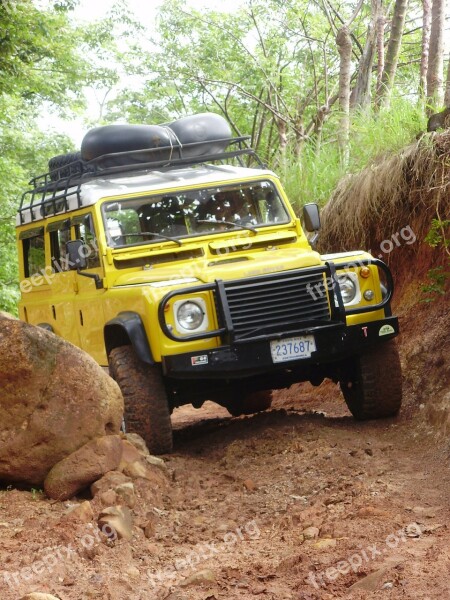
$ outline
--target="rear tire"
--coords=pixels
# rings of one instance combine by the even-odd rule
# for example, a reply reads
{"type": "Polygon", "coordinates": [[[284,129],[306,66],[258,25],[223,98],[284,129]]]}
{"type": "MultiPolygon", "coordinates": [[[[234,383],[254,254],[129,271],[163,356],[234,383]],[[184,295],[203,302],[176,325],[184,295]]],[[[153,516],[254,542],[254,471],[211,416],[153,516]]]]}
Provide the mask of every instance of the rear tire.
{"type": "Polygon", "coordinates": [[[354,362],[349,371],[349,376],[340,381],[340,386],[349,410],[357,420],[367,420],[387,417],[396,415],[400,409],[402,400],[402,379],[400,359],[395,341],[391,340],[366,351],[362,356],[354,358],[354,362]]]}
{"type": "Polygon", "coordinates": [[[172,451],[173,441],[169,404],[162,374],[158,365],[149,365],[138,359],[131,345],[114,348],[109,356],[110,375],[118,384],[123,394],[125,406],[124,413],[125,424],[128,431],[137,433],[143,437],[149,449],[152,454],[164,454],[172,451]]]}
{"type": "Polygon", "coordinates": [[[271,390],[267,390],[263,391],[259,391],[250,393],[242,397],[239,397],[227,402],[226,408],[231,415],[237,417],[243,415],[249,415],[267,410],[271,407],[272,399],[272,394],[271,390]]]}

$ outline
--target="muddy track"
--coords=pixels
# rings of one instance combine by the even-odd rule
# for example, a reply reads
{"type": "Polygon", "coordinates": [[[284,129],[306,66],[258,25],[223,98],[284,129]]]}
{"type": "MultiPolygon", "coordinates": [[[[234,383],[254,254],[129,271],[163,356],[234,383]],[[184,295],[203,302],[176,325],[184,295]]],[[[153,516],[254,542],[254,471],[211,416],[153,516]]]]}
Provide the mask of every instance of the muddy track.
{"type": "MultiPolygon", "coordinates": [[[[209,589],[216,598],[338,598],[343,597],[366,598],[450,598],[450,585],[445,574],[450,566],[448,519],[450,483],[447,452],[434,444],[432,433],[423,426],[399,419],[361,424],[354,421],[348,414],[333,386],[328,385],[326,403],[314,401],[316,394],[280,393],[272,412],[238,420],[211,416],[208,420],[189,423],[183,414],[183,428],[176,436],[176,455],[169,460],[179,487],[184,489],[174,507],[183,516],[177,531],[185,554],[189,544],[222,539],[222,554],[195,567],[210,567],[218,576],[218,585],[209,589]],[[257,526],[258,534],[226,545],[218,532],[227,532],[229,541],[247,526],[250,532],[257,526]],[[348,591],[357,582],[370,589],[348,591]],[[375,581],[363,577],[376,572],[375,581]],[[186,458],[189,462],[189,472],[185,472],[186,458]]],[[[202,593],[191,590],[178,598],[203,598],[202,593]]],[[[163,562],[171,559],[165,553],[163,562]]]]}
{"type": "Polygon", "coordinates": [[[232,419],[225,410],[209,402],[201,411],[185,407],[174,412],[175,452],[166,457],[172,484],[162,510],[149,510],[155,520],[155,534],[150,540],[137,530],[132,542],[120,541],[110,547],[102,545],[91,555],[76,545],[80,532],[60,524],[65,507],[24,491],[3,491],[0,497],[0,529],[3,569],[11,572],[30,564],[42,548],[64,543],[74,545],[72,555],[38,578],[14,587],[3,584],[2,599],[19,599],[24,592],[35,590],[52,592],[64,600],[91,598],[143,600],[148,599],[193,600],[235,599],[312,600],[337,598],[442,599],[450,597],[448,575],[450,564],[449,498],[450,480],[447,449],[420,420],[395,419],[363,424],[353,421],[334,386],[327,384],[317,392],[307,385],[277,394],[272,411],[249,417],[232,419]]]}

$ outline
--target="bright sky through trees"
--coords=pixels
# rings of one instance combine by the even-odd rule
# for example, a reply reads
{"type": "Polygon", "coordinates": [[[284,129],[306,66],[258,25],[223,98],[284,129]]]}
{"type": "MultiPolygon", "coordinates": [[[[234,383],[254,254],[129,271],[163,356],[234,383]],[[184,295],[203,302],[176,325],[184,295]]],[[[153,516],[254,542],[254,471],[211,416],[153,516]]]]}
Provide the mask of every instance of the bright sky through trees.
{"type": "MultiPolygon", "coordinates": [[[[87,129],[82,117],[78,117],[71,120],[64,120],[53,114],[43,113],[39,124],[45,131],[50,128],[68,135],[74,140],[75,144],[79,145],[87,129]]],[[[127,6],[139,23],[150,31],[155,31],[157,12],[163,0],[123,0],[123,4],[127,6]]],[[[92,22],[104,18],[116,2],[110,0],[81,0],[73,13],[73,18],[78,22],[92,22]]],[[[207,8],[224,12],[232,12],[241,6],[241,0],[203,0],[186,0],[186,6],[199,10],[207,8]]],[[[85,90],[89,105],[85,116],[94,120],[97,118],[101,99],[93,90],[85,90]]],[[[35,5],[44,7],[50,4],[50,0],[35,0],[35,5]]],[[[132,79],[129,85],[133,85],[132,79]]]]}
{"type": "Polygon", "coordinates": [[[18,201],[30,177],[47,170],[49,157],[74,151],[90,128],[110,122],[163,123],[189,114],[211,111],[224,115],[237,135],[250,135],[252,147],[282,176],[288,195],[297,207],[312,201],[325,202],[342,176],[365,167],[377,155],[404,147],[425,130],[428,116],[450,105],[450,73],[448,54],[450,16],[448,0],[432,0],[441,16],[428,37],[423,35],[425,16],[421,2],[409,0],[405,20],[401,14],[406,0],[393,2],[348,0],[323,2],[306,0],[1,0],[1,25],[6,33],[0,46],[0,171],[3,183],[0,216],[0,307],[14,311],[18,295],[14,219],[18,201]]]}
{"type": "MultiPolygon", "coordinates": [[[[101,18],[110,9],[113,2],[110,0],[96,0],[94,4],[91,0],[81,0],[79,7],[75,10],[75,14],[79,18],[90,20],[101,18]]],[[[126,3],[134,14],[139,18],[142,23],[150,26],[155,17],[156,11],[162,0],[126,0],[126,3]]],[[[186,6],[195,8],[199,10],[206,8],[227,12],[231,12],[241,5],[240,0],[186,0],[186,6]]]]}

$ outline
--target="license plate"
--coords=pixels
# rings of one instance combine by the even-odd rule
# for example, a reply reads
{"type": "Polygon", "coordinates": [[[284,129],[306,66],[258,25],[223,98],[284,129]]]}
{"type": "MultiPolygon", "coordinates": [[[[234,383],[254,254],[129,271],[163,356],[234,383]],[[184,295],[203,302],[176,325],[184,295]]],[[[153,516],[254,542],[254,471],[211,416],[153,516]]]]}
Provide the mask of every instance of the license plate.
{"type": "Polygon", "coordinates": [[[271,353],[273,362],[277,363],[301,359],[310,357],[312,352],[316,351],[316,348],[314,336],[313,335],[299,337],[287,338],[270,342],[271,353]]]}

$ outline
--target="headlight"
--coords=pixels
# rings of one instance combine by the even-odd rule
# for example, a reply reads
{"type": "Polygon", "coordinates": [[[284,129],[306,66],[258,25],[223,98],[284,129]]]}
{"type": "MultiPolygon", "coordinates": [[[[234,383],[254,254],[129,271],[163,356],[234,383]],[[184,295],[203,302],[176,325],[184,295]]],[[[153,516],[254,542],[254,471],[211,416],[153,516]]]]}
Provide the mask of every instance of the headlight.
{"type": "Polygon", "coordinates": [[[357,292],[357,288],[355,283],[352,278],[347,275],[342,275],[338,277],[339,285],[344,305],[349,304],[355,299],[357,292]]]}
{"type": "Polygon", "coordinates": [[[205,318],[205,313],[200,303],[192,301],[184,301],[176,308],[176,320],[183,329],[191,331],[198,329],[202,326],[205,318]]]}

